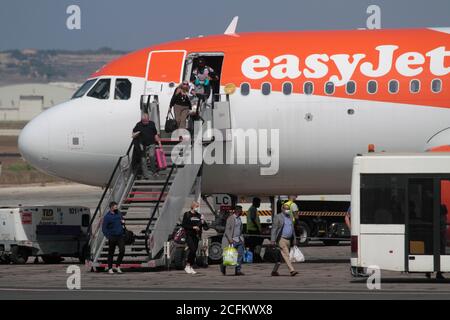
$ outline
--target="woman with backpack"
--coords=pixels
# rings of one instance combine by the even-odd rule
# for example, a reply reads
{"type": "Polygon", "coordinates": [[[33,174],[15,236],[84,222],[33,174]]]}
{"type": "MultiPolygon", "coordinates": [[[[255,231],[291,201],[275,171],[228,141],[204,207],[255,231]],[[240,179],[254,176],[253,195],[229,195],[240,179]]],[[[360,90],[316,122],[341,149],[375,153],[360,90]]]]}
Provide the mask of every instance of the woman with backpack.
{"type": "Polygon", "coordinates": [[[201,214],[197,210],[199,207],[199,202],[194,201],[191,206],[190,210],[184,213],[182,222],[182,226],[186,233],[186,243],[189,249],[189,253],[187,259],[187,263],[185,269],[186,273],[191,274],[196,274],[196,271],[192,267],[195,263],[199,240],[201,239],[202,229],[206,230],[209,228],[206,222],[201,214]]]}

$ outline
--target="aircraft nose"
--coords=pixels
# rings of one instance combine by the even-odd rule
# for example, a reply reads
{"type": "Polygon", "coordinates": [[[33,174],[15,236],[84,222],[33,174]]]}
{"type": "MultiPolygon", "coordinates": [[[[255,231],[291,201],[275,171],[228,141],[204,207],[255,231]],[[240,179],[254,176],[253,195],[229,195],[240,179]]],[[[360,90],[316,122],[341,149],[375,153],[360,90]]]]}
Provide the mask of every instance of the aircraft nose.
{"type": "Polygon", "coordinates": [[[32,120],[24,127],[19,136],[18,145],[19,150],[25,160],[35,167],[42,170],[49,170],[49,124],[45,112],[32,120]]]}

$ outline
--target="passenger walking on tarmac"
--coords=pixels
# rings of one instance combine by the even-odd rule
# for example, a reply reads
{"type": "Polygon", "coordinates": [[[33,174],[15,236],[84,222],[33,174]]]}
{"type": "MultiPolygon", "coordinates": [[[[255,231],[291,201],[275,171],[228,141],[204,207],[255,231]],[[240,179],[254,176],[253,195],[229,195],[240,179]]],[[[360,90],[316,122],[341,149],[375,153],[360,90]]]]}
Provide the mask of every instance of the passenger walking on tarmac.
{"type": "Polygon", "coordinates": [[[247,213],[247,217],[246,232],[248,236],[246,240],[246,244],[251,252],[253,253],[253,256],[256,260],[255,250],[256,246],[261,245],[264,239],[261,237],[261,226],[258,214],[258,209],[261,203],[261,198],[254,197],[252,202],[252,206],[248,209],[247,213]]]}
{"type": "Polygon", "coordinates": [[[174,107],[175,119],[179,129],[186,129],[186,121],[192,108],[191,102],[189,94],[190,86],[188,81],[183,81],[181,85],[177,87],[174,93],[170,102],[170,108],[174,107]]]}
{"type": "MultiPolygon", "coordinates": [[[[291,244],[296,238],[293,220],[290,213],[290,207],[286,202],[282,207],[282,212],[274,216],[272,227],[271,238],[271,245],[277,245],[280,250],[281,255],[288,267],[290,272],[290,276],[294,276],[298,274],[290,261],[290,248],[291,244]]],[[[279,276],[278,270],[281,263],[281,258],[278,254],[278,261],[275,265],[271,274],[273,276],[279,276]]]]}
{"type": "Polygon", "coordinates": [[[293,220],[294,221],[299,218],[299,209],[295,201],[297,198],[297,196],[295,195],[290,195],[289,197],[288,195],[288,200],[286,203],[289,207],[290,214],[293,220]]]}
{"type": "MultiPolygon", "coordinates": [[[[244,251],[244,247],[243,226],[241,218],[242,212],[242,206],[236,206],[234,212],[227,220],[224,233],[222,240],[222,249],[224,249],[231,245],[238,250],[238,259],[237,264],[235,268],[235,276],[241,276],[245,274],[240,271],[242,266],[244,251]]],[[[221,263],[220,268],[223,275],[226,275],[226,267],[221,263]]]]}
{"type": "Polygon", "coordinates": [[[198,212],[199,204],[198,202],[194,201],[191,205],[190,211],[185,212],[183,218],[182,222],[182,226],[186,232],[186,242],[189,248],[189,252],[185,269],[186,273],[190,274],[194,274],[198,273],[192,267],[195,263],[199,240],[201,239],[202,229],[208,230],[209,228],[203,216],[198,212]]]}
{"type": "Polygon", "coordinates": [[[120,266],[122,262],[125,252],[124,225],[125,221],[124,221],[122,213],[118,210],[118,206],[116,202],[111,202],[109,206],[109,211],[104,217],[102,227],[102,231],[105,236],[108,240],[109,244],[108,253],[108,261],[107,259],[108,266],[106,270],[104,270],[113,275],[114,270],[118,273],[122,273],[120,266]],[[113,269],[113,259],[116,247],[117,245],[119,249],[119,254],[116,263],[116,267],[117,268],[113,269]]]}
{"type": "Polygon", "coordinates": [[[148,169],[147,158],[150,164],[150,169],[153,176],[157,176],[157,169],[155,155],[155,146],[157,142],[160,148],[162,148],[161,140],[158,134],[155,123],[151,121],[148,114],[144,113],[142,116],[141,121],[136,124],[133,130],[132,136],[134,143],[134,150],[138,150],[142,172],[144,179],[150,179],[150,174],[148,169]]]}

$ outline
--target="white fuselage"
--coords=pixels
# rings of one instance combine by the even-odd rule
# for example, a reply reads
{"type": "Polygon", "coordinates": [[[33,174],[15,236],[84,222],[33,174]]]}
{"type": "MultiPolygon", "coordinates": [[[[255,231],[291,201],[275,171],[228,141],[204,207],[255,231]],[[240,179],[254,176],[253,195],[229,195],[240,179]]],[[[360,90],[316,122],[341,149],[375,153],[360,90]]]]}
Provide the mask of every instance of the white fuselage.
{"type": "MultiPolygon", "coordinates": [[[[218,164],[205,166],[202,181],[202,193],[226,193],[255,195],[292,194],[345,194],[350,192],[352,160],[356,154],[366,152],[369,144],[374,144],[377,151],[398,152],[404,151],[417,152],[424,151],[428,140],[436,133],[448,127],[450,120],[450,110],[443,108],[299,94],[286,96],[277,91],[266,97],[258,90],[253,90],[249,96],[243,97],[238,90],[230,96],[231,125],[232,129],[279,129],[279,172],[274,175],[261,176],[259,165],[218,164]]],[[[133,94],[129,100],[113,100],[112,94],[108,100],[100,100],[88,97],[74,99],[45,111],[26,126],[21,134],[19,142],[20,149],[26,160],[36,167],[53,175],[81,183],[101,186],[106,184],[119,157],[125,153],[131,141],[131,131],[140,117],[140,97],[145,85],[144,78],[129,78],[133,85],[133,94]],[[78,138],[78,144],[73,143],[73,137],[78,138]]],[[[160,122],[164,123],[170,99],[174,89],[162,82],[159,95],[160,105],[160,122]]]]}

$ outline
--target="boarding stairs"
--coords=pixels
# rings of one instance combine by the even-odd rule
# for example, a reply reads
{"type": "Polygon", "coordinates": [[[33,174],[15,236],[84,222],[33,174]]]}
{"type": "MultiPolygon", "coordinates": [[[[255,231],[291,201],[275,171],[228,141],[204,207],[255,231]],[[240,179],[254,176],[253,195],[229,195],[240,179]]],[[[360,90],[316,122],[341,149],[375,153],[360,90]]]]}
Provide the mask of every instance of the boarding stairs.
{"type": "MultiPolygon", "coordinates": [[[[150,268],[162,266],[170,267],[170,255],[171,251],[169,239],[181,217],[187,199],[193,195],[196,199],[200,199],[202,156],[204,142],[201,135],[197,133],[190,139],[179,139],[163,138],[162,143],[168,165],[166,169],[159,172],[159,176],[146,180],[135,173],[132,167],[132,156],[133,144],[128,148],[127,153],[119,158],[92,218],[89,230],[90,237],[89,248],[90,253],[86,263],[87,267],[93,271],[101,270],[107,267],[108,241],[102,232],[102,225],[103,217],[109,210],[108,206],[111,201],[116,201],[124,217],[126,228],[135,234],[135,240],[134,244],[126,246],[125,255],[120,268],[150,268]],[[197,150],[197,155],[192,152],[192,150],[197,150]],[[193,161],[194,157],[198,161],[193,161]]],[[[196,121],[195,125],[199,130],[201,126],[207,126],[200,121],[196,121]]],[[[202,114],[206,117],[212,113],[206,110],[202,114]]],[[[114,263],[117,259],[118,251],[116,247],[114,263]]]]}

